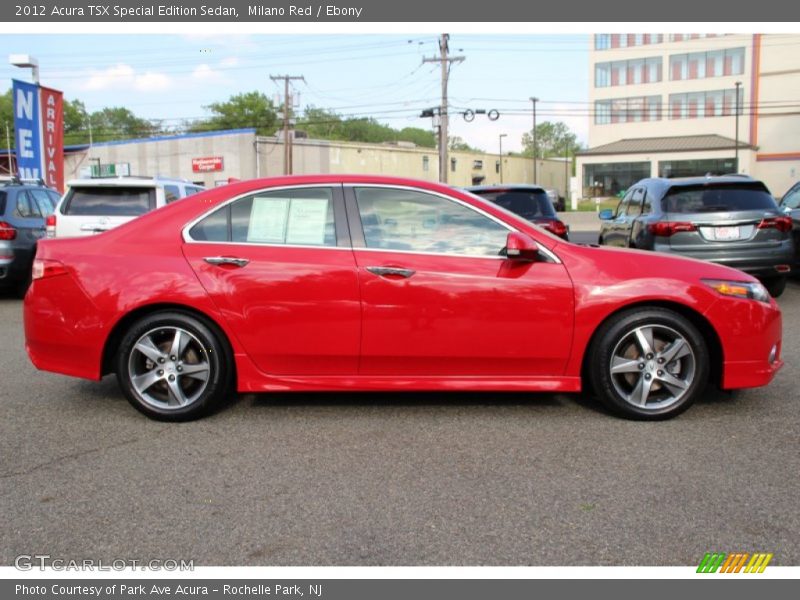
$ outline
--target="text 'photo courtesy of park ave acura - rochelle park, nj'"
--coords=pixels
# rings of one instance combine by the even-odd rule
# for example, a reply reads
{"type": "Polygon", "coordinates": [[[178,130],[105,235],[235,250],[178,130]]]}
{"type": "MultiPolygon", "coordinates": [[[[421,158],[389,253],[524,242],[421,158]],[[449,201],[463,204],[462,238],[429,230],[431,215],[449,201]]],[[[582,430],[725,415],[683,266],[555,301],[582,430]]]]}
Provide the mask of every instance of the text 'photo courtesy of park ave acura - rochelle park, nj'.
{"type": "Polygon", "coordinates": [[[712,23],[614,23],[525,29],[521,24],[370,23],[370,6],[306,5],[319,29],[269,20],[267,12],[298,6],[225,5],[129,6],[110,6],[107,21],[67,21],[0,34],[0,484],[0,573],[13,597],[94,596],[374,597],[385,592],[434,598],[423,568],[454,597],[490,593],[489,577],[530,594],[538,577],[577,587],[596,577],[662,579],[672,595],[689,579],[722,581],[796,579],[800,553],[796,389],[800,344],[800,34],[784,28],[712,23]]]}

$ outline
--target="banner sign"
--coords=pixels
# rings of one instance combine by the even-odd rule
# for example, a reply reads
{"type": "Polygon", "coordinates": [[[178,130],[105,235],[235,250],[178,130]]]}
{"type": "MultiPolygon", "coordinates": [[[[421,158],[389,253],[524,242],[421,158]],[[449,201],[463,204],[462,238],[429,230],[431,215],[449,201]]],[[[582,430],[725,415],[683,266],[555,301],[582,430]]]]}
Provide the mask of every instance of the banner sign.
{"type": "Polygon", "coordinates": [[[14,111],[15,143],[17,158],[17,169],[19,177],[23,179],[36,179],[43,178],[42,161],[43,155],[41,145],[41,115],[39,101],[39,89],[37,85],[12,79],[12,90],[14,111]]]}
{"type": "Polygon", "coordinates": [[[63,106],[63,94],[59,91],[12,79],[12,89],[16,138],[17,170],[19,177],[23,179],[44,180],[45,184],[62,192],[64,191],[63,106]]]}
{"type": "Polygon", "coordinates": [[[62,192],[64,191],[64,149],[63,98],[62,92],[40,86],[41,121],[42,125],[43,177],[46,185],[62,192]]]}
{"type": "Polygon", "coordinates": [[[217,157],[210,157],[192,158],[192,169],[194,173],[223,171],[223,157],[217,157]]]}

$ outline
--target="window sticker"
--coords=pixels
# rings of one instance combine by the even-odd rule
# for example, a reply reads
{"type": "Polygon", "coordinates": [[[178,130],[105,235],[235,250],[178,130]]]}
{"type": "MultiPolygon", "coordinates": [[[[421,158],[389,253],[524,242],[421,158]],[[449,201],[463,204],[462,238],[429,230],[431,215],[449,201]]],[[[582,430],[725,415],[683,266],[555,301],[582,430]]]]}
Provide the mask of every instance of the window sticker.
{"type": "Polygon", "coordinates": [[[247,242],[276,243],[284,243],[285,239],[290,202],[290,198],[260,197],[253,198],[247,237],[247,242]]]}
{"type": "Polygon", "coordinates": [[[289,209],[288,222],[285,239],[287,244],[323,245],[325,241],[325,231],[328,209],[328,199],[293,198],[289,209]]]}

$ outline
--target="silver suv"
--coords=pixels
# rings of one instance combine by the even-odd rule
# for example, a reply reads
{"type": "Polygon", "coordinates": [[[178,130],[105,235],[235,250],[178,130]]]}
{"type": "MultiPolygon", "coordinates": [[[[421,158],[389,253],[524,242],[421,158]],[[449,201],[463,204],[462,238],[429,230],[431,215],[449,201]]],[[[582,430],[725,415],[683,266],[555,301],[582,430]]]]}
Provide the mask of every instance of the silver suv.
{"type": "Polygon", "coordinates": [[[607,210],[598,213],[602,222],[599,237],[599,244],[675,253],[694,258],[720,263],[749,273],[759,278],[775,298],[783,292],[793,260],[792,220],[782,212],[764,184],[746,175],[674,179],[656,178],[640,180],[628,190],[615,211],[607,210]]]}
{"type": "Polygon", "coordinates": [[[47,237],[71,237],[89,235],[102,232],[122,224],[150,211],[175,201],[204,190],[204,188],[186,180],[158,177],[129,177],[77,179],[67,182],[67,191],[58,204],[54,213],[47,219],[47,237]]]}

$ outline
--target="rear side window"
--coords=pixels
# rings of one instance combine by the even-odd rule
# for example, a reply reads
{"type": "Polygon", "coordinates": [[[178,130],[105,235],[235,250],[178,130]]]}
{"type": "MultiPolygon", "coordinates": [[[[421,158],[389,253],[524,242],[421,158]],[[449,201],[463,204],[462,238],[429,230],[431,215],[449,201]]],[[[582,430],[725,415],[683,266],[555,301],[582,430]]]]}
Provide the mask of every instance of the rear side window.
{"type": "Polygon", "coordinates": [[[499,191],[484,192],[477,194],[482,197],[515,214],[527,220],[532,220],[544,218],[555,218],[556,216],[552,202],[544,190],[507,190],[499,191]]]}
{"type": "Polygon", "coordinates": [[[164,185],[165,199],[167,204],[168,204],[181,198],[180,191],[178,186],[170,185],[164,185]]]}
{"type": "Polygon", "coordinates": [[[63,211],[65,215],[88,216],[139,216],[155,208],[156,197],[155,188],[141,187],[103,186],[92,186],[90,187],[75,187],[71,188],[66,199],[63,211]]]}
{"type": "Polygon", "coordinates": [[[28,192],[38,204],[42,214],[46,216],[53,213],[55,202],[53,202],[51,194],[42,189],[33,189],[28,192]]]}
{"type": "Polygon", "coordinates": [[[775,209],[777,205],[774,199],[763,186],[756,184],[719,184],[711,185],[672,187],[662,201],[665,213],[704,213],[775,209]]]}
{"type": "Polygon", "coordinates": [[[17,195],[17,201],[16,205],[15,216],[22,218],[41,218],[42,216],[38,206],[26,191],[20,191],[17,195]]]}
{"type": "Polygon", "coordinates": [[[185,189],[185,195],[188,196],[204,191],[204,188],[191,186],[186,186],[185,189]]]}
{"type": "Polygon", "coordinates": [[[6,192],[0,191],[0,216],[4,215],[5,213],[6,203],[6,199],[7,195],[6,192]]]}

